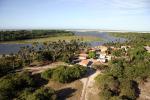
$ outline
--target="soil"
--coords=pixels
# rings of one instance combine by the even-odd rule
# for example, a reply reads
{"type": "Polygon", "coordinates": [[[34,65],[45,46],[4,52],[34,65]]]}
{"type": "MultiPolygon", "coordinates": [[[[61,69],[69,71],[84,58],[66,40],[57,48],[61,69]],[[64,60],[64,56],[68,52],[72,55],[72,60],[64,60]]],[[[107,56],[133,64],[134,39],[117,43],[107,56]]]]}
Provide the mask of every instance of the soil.
{"type": "Polygon", "coordinates": [[[83,86],[82,82],[78,80],[73,82],[65,84],[64,84],[57,82],[53,81],[49,81],[49,83],[45,86],[47,87],[51,87],[55,89],[56,91],[57,96],[58,96],[57,100],[80,100],[82,90],[83,86]]]}

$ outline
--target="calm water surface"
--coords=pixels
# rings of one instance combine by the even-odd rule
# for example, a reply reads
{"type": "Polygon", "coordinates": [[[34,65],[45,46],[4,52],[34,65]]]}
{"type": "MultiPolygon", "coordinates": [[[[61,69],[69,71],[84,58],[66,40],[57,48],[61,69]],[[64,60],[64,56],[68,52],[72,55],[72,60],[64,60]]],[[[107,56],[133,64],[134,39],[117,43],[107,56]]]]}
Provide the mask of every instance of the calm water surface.
{"type": "MultiPolygon", "coordinates": [[[[86,36],[85,35],[89,36],[93,36],[100,37],[104,39],[104,41],[102,41],[94,42],[96,41],[92,42],[87,42],[89,43],[93,46],[96,46],[101,45],[108,42],[119,42],[117,41],[121,42],[125,42],[126,40],[127,39],[110,36],[107,32],[75,32],[75,35],[84,36],[82,35],[86,36]]],[[[31,44],[0,44],[0,54],[4,54],[17,53],[19,51],[20,47],[26,46],[30,45],[28,46],[31,46],[31,44]]]]}

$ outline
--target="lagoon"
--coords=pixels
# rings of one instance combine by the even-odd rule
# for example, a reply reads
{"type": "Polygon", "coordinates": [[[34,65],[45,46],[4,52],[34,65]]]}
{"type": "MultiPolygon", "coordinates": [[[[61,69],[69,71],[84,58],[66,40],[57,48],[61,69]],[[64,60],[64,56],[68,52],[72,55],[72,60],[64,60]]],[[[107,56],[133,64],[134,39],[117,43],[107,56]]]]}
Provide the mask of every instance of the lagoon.
{"type": "MultiPolygon", "coordinates": [[[[124,42],[127,40],[124,38],[122,38],[111,36],[109,33],[105,32],[89,31],[91,32],[87,31],[88,32],[78,32],[74,31],[75,35],[80,36],[94,36],[99,37],[103,39],[103,41],[94,41],[86,42],[92,45],[90,46],[96,46],[101,45],[108,42],[124,42]]],[[[19,51],[20,47],[29,46],[31,46],[31,44],[14,44],[16,43],[12,44],[14,43],[10,44],[9,42],[9,44],[5,43],[6,44],[0,44],[0,55],[4,54],[17,53],[19,51]]]]}

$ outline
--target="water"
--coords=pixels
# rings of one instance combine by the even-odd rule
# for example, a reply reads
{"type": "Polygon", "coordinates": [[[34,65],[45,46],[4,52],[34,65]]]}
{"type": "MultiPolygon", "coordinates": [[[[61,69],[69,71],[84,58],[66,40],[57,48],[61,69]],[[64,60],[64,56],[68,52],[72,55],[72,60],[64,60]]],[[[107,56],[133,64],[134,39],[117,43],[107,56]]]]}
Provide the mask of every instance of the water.
{"type": "Polygon", "coordinates": [[[94,32],[75,32],[76,35],[83,36],[87,35],[90,36],[94,36],[99,37],[103,39],[103,41],[98,41],[88,42],[92,45],[90,46],[96,46],[103,45],[105,43],[112,42],[116,43],[114,42],[121,42],[121,43],[126,41],[128,39],[117,37],[111,36],[109,33],[105,32],[96,32],[92,31],[94,32]]]}
{"type": "MultiPolygon", "coordinates": [[[[104,39],[104,41],[100,41],[94,42],[96,41],[91,42],[87,42],[89,43],[93,46],[96,46],[101,45],[108,42],[119,42],[117,41],[122,42],[126,41],[126,39],[122,38],[115,37],[111,36],[106,32],[96,32],[92,31],[94,32],[75,32],[75,35],[84,36],[82,35],[86,36],[84,35],[93,36],[100,37],[104,39]]],[[[27,46],[31,46],[31,44],[0,44],[0,55],[3,54],[17,53],[19,51],[20,47],[27,46]]]]}
{"type": "Polygon", "coordinates": [[[22,46],[23,47],[26,46],[30,46],[30,44],[0,44],[0,54],[7,54],[14,53],[14,54],[18,52],[22,46]]]}

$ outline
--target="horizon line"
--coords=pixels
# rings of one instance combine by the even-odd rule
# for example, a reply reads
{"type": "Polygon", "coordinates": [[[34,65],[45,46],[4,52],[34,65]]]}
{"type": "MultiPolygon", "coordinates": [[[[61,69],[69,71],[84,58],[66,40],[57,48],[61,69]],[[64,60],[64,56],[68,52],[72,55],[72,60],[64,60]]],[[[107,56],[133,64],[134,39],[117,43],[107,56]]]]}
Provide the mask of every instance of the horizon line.
{"type": "Polygon", "coordinates": [[[101,29],[87,28],[3,28],[5,29],[0,28],[0,31],[5,31],[10,30],[8,31],[15,30],[62,30],[75,31],[95,31],[108,32],[150,32],[150,31],[146,31],[142,30],[141,31],[137,30],[127,30],[117,29],[119,30],[113,29],[101,29]]]}

